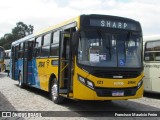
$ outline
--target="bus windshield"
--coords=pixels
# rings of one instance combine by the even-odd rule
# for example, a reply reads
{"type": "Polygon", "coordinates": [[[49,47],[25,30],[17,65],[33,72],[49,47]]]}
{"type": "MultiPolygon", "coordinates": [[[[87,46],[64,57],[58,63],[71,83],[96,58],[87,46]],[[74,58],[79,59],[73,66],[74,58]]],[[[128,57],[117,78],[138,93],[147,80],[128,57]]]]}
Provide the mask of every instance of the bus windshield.
{"type": "Polygon", "coordinates": [[[89,30],[85,31],[81,31],[78,45],[78,63],[85,65],[99,67],[120,67],[137,68],[142,67],[141,57],[142,51],[142,38],[140,34],[134,34],[129,32],[123,33],[111,33],[99,30],[89,30]]]}

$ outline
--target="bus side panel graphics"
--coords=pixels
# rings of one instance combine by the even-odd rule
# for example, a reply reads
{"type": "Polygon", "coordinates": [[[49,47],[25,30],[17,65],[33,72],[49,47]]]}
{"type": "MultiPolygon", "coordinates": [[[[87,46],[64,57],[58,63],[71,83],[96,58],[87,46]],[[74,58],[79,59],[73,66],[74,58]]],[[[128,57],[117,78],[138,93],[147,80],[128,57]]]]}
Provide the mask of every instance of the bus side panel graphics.
{"type": "Polygon", "coordinates": [[[46,67],[46,62],[45,61],[47,60],[43,59],[37,59],[36,61],[38,76],[36,78],[40,79],[39,80],[40,85],[40,89],[45,90],[46,90],[48,86],[46,85],[47,81],[45,73],[47,72],[46,67]]]}
{"type": "Polygon", "coordinates": [[[40,79],[39,79],[37,65],[35,57],[34,60],[33,58],[31,65],[32,63],[32,81],[31,82],[36,88],[40,88],[40,79]]]}
{"type": "Polygon", "coordinates": [[[32,74],[33,74],[32,69],[32,61],[28,61],[28,70],[27,74],[28,78],[28,84],[34,85],[35,84],[32,74]]]}
{"type": "Polygon", "coordinates": [[[46,59],[46,58],[42,59],[37,59],[36,62],[33,63],[37,63],[33,66],[34,68],[34,77],[36,78],[35,82],[36,80],[36,85],[39,85],[39,88],[46,91],[49,91],[48,87],[49,85],[49,81],[52,74],[54,73],[55,77],[58,78],[58,66],[57,59],[49,58],[46,59]]]}

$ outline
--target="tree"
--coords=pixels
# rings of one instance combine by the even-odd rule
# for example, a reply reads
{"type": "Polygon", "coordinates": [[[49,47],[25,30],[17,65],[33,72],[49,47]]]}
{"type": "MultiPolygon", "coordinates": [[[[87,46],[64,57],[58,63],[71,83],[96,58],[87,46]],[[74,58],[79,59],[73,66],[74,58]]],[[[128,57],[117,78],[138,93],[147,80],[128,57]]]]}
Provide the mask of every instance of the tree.
{"type": "Polygon", "coordinates": [[[22,22],[17,22],[16,25],[17,26],[12,29],[12,33],[8,33],[4,35],[4,36],[0,38],[0,46],[2,46],[6,49],[10,49],[11,47],[10,46],[13,41],[14,43],[14,41],[22,38],[33,33],[34,27],[31,25],[27,25],[22,22]]]}
{"type": "Polygon", "coordinates": [[[5,44],[5,39],[6,38],[2,37],[0,39],[0,46],[4,46],[2,45],[5,44]]]}
{"type": "Polygon", "coordinates": [[[12,34],[18,39],[22,38],[33,33],[33,26],[31,25],[28,26],[22,22],[19,22],[15,25],[18,25],[16,27],[12,29],[12,34]]]}
{"type": "Polygon", "coordinates": [[[4,39],[7,41],[4,42],[9,42],[13,40],[14,38],[13,34],[9,33],[8,33],[4,35],[4,39]]]}

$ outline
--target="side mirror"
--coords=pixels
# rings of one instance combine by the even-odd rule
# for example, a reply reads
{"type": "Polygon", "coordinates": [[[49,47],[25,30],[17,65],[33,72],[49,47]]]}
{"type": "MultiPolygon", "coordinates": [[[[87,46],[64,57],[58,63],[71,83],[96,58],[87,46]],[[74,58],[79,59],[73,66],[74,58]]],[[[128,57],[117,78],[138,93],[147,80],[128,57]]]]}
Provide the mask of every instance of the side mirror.
{"type": "Polygon", "coordinates": [[[78,46],[79,32],[75,32],[74,34],[73,32],[72,39],[72,48],[73,54],[77,54],[76,53],[78,46]]]}

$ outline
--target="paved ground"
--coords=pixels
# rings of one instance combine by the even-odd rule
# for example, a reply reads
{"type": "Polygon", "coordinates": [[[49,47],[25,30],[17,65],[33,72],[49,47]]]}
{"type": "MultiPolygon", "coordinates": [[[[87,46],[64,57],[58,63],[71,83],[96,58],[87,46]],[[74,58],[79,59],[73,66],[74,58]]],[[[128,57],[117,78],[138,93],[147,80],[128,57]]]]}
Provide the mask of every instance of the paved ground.
{"type": "MultiPolygon", "coordinates": [[[[88,101],[77,101],[67,100],[65,104],[61,105],[54,104],[49,98],[49,97],[48,93],[37,89],[28,87],[24,89],[19,88],[18,86],[18,82],[10,79],[11,78],[8,78],[6,74],[2,73],[0,75],[0,111],[61,111],[59,112],[55,112],[53,113],[47,112],[44,114],[49,114],[53,116],[57,114],[58,114],[58,116],[62,114],[63,117],[49,117],[41,118],[42,119],[46,120],[55,119],[66,119],[65,116],[68,115],[76,115],[80,117],[67,117],[67,119],[79,120],[94,119],[101,120],[99,119],[120,120],[132,120],[136,119],[140,120],[143,119],[152,120],[150,119],[160,120],[160,118],[156,117],[148,118],[150,117],[104,117],[107,115],[105,114],[110,115],[110,111],[119,111],[117,112],[124,111],[160,111],[160,94],[148,94],[150,93],[145,94],[145,97],[138,99],[131,100],[125,101],[124,100],[108,102],[88,101]],[[80,112],[83,111],[94,111],[92,110],[96,111],[94,113],[86,112],[80,112]],[[103,116],[101,117],[89,117],[93,115],[94,116],[103,116]],[[65,111],[71,111],[69,112],[63,112],[65,111]],[[108,111],[107,113],[105,112],[108,111]],[[85,115],[86,117],[83,116],[85,115]]],[[[20,118],[16,117],[13,119],[17,120],[26,119],[28,120],[35,119],[39,120],[40,118],[20,118]]],[[[1,119],[7,120],[11,120],[14,118],[0,118],[1,119]]]]}

